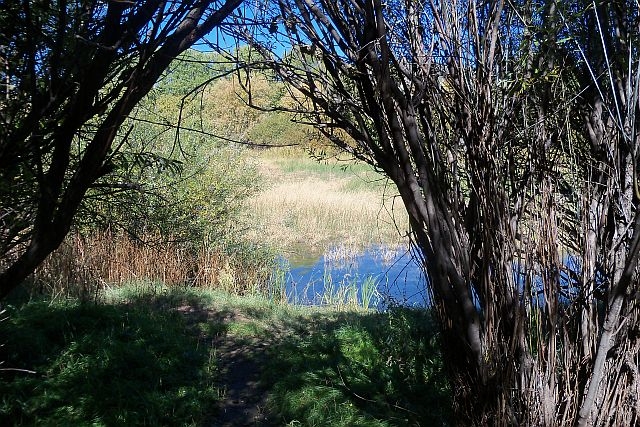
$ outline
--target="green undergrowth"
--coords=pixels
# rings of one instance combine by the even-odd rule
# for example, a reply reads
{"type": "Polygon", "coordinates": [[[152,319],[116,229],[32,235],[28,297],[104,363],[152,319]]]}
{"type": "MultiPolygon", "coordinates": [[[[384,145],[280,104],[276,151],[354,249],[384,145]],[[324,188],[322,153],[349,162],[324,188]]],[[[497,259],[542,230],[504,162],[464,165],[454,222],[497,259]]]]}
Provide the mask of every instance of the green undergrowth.
{"type": "Polygon", "coordinates": [[[278,414],[285,425],[326,426],[434,426],[446,425],[449,418],[450,401],[442,364],[437,347],[437,337],[432,321],[424,311],[396,307],[387,313],[335,312],[329,315],[319,314],[292,320],[291,330],[297,327],[304,332],[289,335],[271,350],[268,382],[274,384],[270,399],[273,411],[278,414]]]}
{"type": "Polygon", "coordinates": [[[216,367],[211,348],[201,344],[195,335],[185,334],[186,322],[177,311],[161,311],[137,301],[122,303],[91,305],[68,301],[34,301],[20,307],[8,307],[7,318],[0,326],[3,347],[0,351],[4,369],[0,374],[0,417],[5,425],[69,426],[78,425],[130,426],[135,425],[199,425],[211,412],[220,396],[216,383],[216,367]]]}
{"type": "Polygon", "coordinates": [[[369,426],[444,425],[448,419],[450,404],[440,356],[436,348],[437,336],[429,315],[423,311],[395,308],[386,313],[342,311],[329,308],[299,307],[281,304],[258,297],[239,297],[216,291],[141,283],[106,292],[99,304],[82,304],[72,300],[56,301],[32,301],[7,305],[0,328],[0,420],[2,425],[87,425],[122,426],[145,425],[215,425],[217,406],[225,388],[216,367],[218,337],[265,344],[264,381],[272,420],[278,425],[323,426],[369,426]]]}

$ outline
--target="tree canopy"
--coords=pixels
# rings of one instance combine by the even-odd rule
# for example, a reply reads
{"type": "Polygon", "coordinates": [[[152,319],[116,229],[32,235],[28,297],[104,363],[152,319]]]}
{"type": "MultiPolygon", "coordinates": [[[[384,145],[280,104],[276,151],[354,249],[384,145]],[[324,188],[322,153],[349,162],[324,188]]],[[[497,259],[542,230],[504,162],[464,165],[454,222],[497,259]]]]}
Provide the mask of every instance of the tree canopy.
{"type": "MultiPolygon", "coordinates": [[[[242,0],[208,1],[193,0],[168,1],[151,0],[135,2],[117,0],[101,1],[67,1],[39,2],[10,0],[4,3],[0,12],[1,78],[5,90],[1,99],[0,166],[0,298],[4,296],[32,272],[47,255],[59,245],[69,230],[88,190],[101,188],[105,191],[128,189],[130,183],[102,181],[118,168],[119,151],[133,136],[131,127],[123,129],[122,125],[137,104],[150,90],[175,57],[224,23],[240,4],[242,0]]],[[[169,166],[163,159],[138,153],[132,160],[163,167],[169,166]]]]}

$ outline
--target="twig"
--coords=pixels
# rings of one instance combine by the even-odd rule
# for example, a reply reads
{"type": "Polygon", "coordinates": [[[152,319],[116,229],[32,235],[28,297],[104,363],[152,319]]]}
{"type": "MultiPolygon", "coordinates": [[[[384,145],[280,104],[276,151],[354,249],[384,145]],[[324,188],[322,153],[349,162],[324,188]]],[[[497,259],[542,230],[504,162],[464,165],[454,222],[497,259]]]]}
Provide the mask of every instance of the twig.
{"type": "Polygon", "coordinates": [[[25,369],[11,368],[0,368],[0,371],[11,371],[27,373],[32,374],[38,374],[36,373],[38,372],[25,369]]]}
{"type": "MultiPolygon", "coordinates": [[[[358,394],[351,389],[346,383],[342,375],[339,365],[336,365],[336,367],[344,388],[355,397],[369,403],[379,403],[374,400],[363,397],[358,394]]],[[[388,402],[384,402],[394,408],[400,410],[410,413],[416,416],[420,415],[415,412],[408,409],[388,402]]]]}

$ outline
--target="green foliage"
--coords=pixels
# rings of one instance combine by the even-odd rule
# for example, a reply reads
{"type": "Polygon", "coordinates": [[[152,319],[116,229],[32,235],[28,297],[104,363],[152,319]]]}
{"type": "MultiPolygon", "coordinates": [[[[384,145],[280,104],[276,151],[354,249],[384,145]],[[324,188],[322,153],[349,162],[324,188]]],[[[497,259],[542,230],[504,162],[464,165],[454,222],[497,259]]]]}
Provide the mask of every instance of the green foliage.
{"type": "Polygon", "coordinates": [[[228,266],[230,273],[229,280],[233,282],[233,287],[221,288],[238,295],[249,295],[264,296],[268,295],[271,291],[268,286],[277,264],[276,255],[270,247],[241,240],[232,240],[225,245],[224,250],[228,257],[228,266]]]}
{"type": "Polygon", "coordinates": [[[189,165],[185,176],[178,181],[163,183],[162,179],[153,183],[161,189],[164,200],[172,200],[163,207],[157,206],[149,213],[150,219],[158,225],[160,229],[181,240],[192,242],[217,243],[224,240],[231,226],[231,222],[236,220],[243,201],[257,190],[255,166],[247,162],[240,151],[231,149],[218,149],[189,165]]]}
{"type": "Polygon", "coordinates": [[[379,295],[378,290],[378,279],[369,274],[364,280],[361,285],[361,306],[367,309],[375,306],[377,302],[377,298],[379,295]]]}
{"type": "Polygon", "coordinates": [[[189,49],[173,61],[163,76],[156,85],[156,90],[161,93],[181,96],[185,95],[210,81],[217,76],[223,75],[233,68],[233,64],[231,64],[223,58],[220,54],[209,52],[203,52],[192,49],[189,49]]]}
{"type": "MultiPolygon", "coordinates": [[[[2,221],[0,237],[0,297],[4,297],[26,279],[62,242],[76,221],[80,206],[87,196],[93,199],[84,205],[99,214],[108,211],[94,208],[117,193],[134,188],[142,189],[139,181],[124,179],[136,171],[150,168],[174,169],[179,159],[147,150],[135,140],[130,120],[141,100],[150,92],[171,61],[224,21],[241,4],[240,0],[213,2],[185,1],[175,8],[163,2],[106,2],[89,3],[60,1],[23,3],[11,0],[4,3],[0,16],[0,79],[4,87],[0,103],[0,120],[3,124],[0,134],[0,217],[2,221]]],[[[86,215],[83,222],[91,223],[91,215],[86,215]]],[[[187,80],[192,83],[197,76],[187,80]]]]}
{"type": "MultiPolygon", "coordinates": [[[[195,131],[180,130],[178,137],[168,124],[139,122],[132,129],[130,140],[123,141],[128,148],[113,159],[117,173],[105,178],[105,182],[112,185],[123,182],[131,184],[127,191],[103,195],[103,188],[98,188],[91,193],[82,216],[86,228],[95,227],[97,218],[100,226],[111,225],[120,226],[138,236],[160,236],[165,240],[186,242],[195,249],[207,245],[223,243],[231,230],[245,199],[258,189],[256,167],[248,158],[244,150],[204,136],[195,131]]],[[[155,111],[169,122],[177,121],[178,109],[174,95],[163,95],[154,100],[148,98],[144,104],[148,111],[155,111]]],[[[142,117],[152,114],[140,112],[142,117]]],[[[185,126],[193,125],[187,122],[185,126]]]]}
{"type": "MultiPolygon", "coordinates": [[[[109,158],[109,170],[91,190],[78,221],[82,230],[117,226],[124,228],[133,235],[186,242],[192,247],[226,244],[230,233],[236,235],[238,215],[246,198],[258,190],[258,174],[243,145],[232,142],[279,145],[295,143],[305,146],[316,144],[318,132],[310,132],[308,127],[292,122],[290,113],[253,110],[242,86],[234,73],[226,75],[232,68],[221,55],[190,50],[177,59],[147,97],[143,99],[127,124],[128,130],[120,135],[118,142],[120,149],[109,158]],[[219,75],[225,76],[214,80],[210,78],[219,75]]],[[[269,108],[293,102],[283,85],[264,76],[251,78],[252,103],[269,108]]]]}
{"type": "Polygon", "coordinates": [[[5,425],[94,425],[117,426],[148,425],[199,425],[214,406],[220,394],[214,384],[215,367],[208,348],[198,343],[196,338],[185,333],[185,322],[177,312],[158,312],[143,304],[81,305],[70,302],[32,302],[18,309],[12,308],[8,311],[9,319],[0,325],[4,346],[0,357],[6,367],[34,370],[34,374],[16,371],[0,371],[0,417],[5,425]]]}
{"type": "MultiPolygon", "coordinates": [[[[212,79],[228,72],[232,68],[220,55],[189,50],[180,56],[125,123],[126,130],[120,134],[116,142],[119,149],[110,155],[104,175],[90,190],[77,222],[81,230],[111,227],[120,227],[139,237],[161,237],[165,240],[188,242],[190,246],[199,248],[205,245],[224,243],[230,231],[245,198],[256,191],[257,174],[255,166],[248,158],[241,147],[215,135],[242,140],[239,132],[255,119],[259,113],[250,109],[236,95],[232,80],[228,78],[212,79]]],[[[267,91],[278,92],[278,87],[265,85],[267,91]]]]}
{"type": "Polygon", "coordinates": [[[451,407],[441,357],[436,344],[437,334],[427,312],[394,307],[387,313],[362,315],[344,313],[332,321],[316,319],[316,327],[311,333],[291,337],[270,351],[275,354],[267,371],[273,373],[270,379],[275,382],[270,403],[274,411],[289,425],[328,426],[364,426],[445,425],[449,419],[451,407]]]}
{"type": "Polygon", "coordinates": [[[251,127],[248,135],[250,140],[254,143],[275,146],[294,144],[305,146],[312,143],[320,137],[309,127],[292,122],[292,118],[291,114],[282,112],[272,112],[261,116],[257,122],[251,127]]]}
{"type": "MultiPolygon", "coordinates": [[[[384,338],[388,350],[389,364],[393,371],[395,376],[410,378],[436,379],[439,387],[434,394],[422,395],[427,407],[431,406],[431,402],[437,402],[447,391],[448,386],[444,378],[444,365],[440,354],[439,333],[435,321],[430,312],[420,309],[415,309],[404,307],[391,307],[388,312],[387,334],[384,338]]],[[[408,382],[400,386],[407,393],[413,394],[418,391],[408,382]]],[[[445,409],[438,415],[441,416],[449,412],[445,409]]]]}

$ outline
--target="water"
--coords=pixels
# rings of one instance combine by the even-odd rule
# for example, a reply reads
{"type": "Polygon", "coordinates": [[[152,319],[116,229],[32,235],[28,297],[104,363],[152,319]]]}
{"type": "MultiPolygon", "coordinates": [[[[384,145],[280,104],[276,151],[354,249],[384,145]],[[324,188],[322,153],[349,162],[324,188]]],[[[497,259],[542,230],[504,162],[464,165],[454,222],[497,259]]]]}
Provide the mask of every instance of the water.
{"type": "Polygon", "coordinates": [[[358,252],[343,246],[337,246],[320,255],[310,259],[298,257],[283,258],[282,263],[287,299],[292,303],[314,305],[325,304],[340,305],[338,304],[365,306],[383,310],[391,304],[399,304],[411,306],[427,306],[428,300],[425,290],[425,279],[420,267],[407,250],[396,250],[381,246],[371,247],[363,251],[358,252]]]}
{"type": "MultiPolygon", "coordinates": [[[[302,250],[281,261],[281,278],[288,301],[295,304],[318,305],[326,304],[333,305],[366,306],[383,310],[391,304],[423,307],[429,305],[429,300],[426,290],[426,283],[423,272],[408,250],[395,250],[382,246],[376,246],[358,252],[343,246],[337,246],[322,254],[315,254],[302,250]]],[[[544,305],[543,279],[539,272],[523,270],[515,260],[513,266],[514,278],[522,301],[529,299],[532,304],[539,306],[544,305]],[[532,287],[531,294],[524,295],[524,275],[530,275],[532,287]]],[[[581,263],[578,257],[567,254],[563,259],[563,265],[557,286],[563,290],[559,301],[567,305],[579,295],[579,286],[570,279],[572,275],[580,275],[581,263]]],[[[603,282],[601,277],[596,283],[603,282]]]]}

